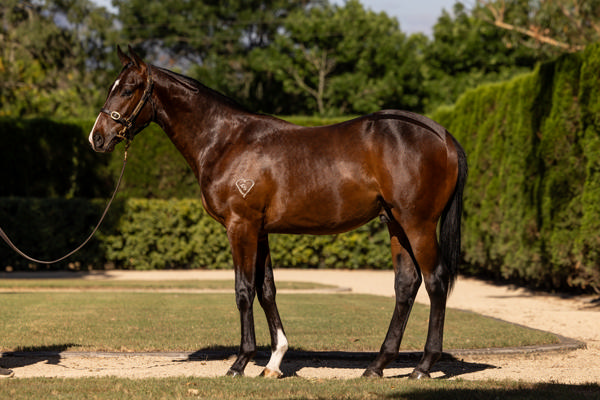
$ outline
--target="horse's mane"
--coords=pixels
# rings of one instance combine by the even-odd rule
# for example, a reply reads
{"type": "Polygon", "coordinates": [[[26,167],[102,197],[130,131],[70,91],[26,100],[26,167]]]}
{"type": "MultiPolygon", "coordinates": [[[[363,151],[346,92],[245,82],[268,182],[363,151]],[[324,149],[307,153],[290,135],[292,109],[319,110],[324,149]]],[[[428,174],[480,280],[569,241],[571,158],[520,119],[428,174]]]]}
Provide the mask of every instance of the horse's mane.
{"type": "Polygon", "coordinates": [[[177,83],[193,93],[197,94],[200,93],[205,93],[222,101],[237,109],[245,110],[243,106],[242,106],[234,100],[219,92],[202,84],[198,81],[192,78],[172,71],[164,68],[155,66],[151,66],[158,70],[177,83]]]}

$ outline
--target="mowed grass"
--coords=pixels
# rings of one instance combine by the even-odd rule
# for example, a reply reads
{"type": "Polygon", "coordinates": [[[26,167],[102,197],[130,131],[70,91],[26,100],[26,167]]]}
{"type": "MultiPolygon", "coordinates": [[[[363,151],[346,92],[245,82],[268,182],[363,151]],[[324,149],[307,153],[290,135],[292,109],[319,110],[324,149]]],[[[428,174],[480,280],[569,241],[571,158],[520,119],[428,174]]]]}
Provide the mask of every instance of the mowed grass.
{"type": "MultiPolygon", "coordinates": [[[[79,290],[104,290],[102,289],[127,290],[133,289],[148,290],[178,289],[189,290],[234,290],[234,280],[163,280],[165,281],[131,280],[73,279],[0,279],[0,290],[17,290],[21,291],[28,290],[60,289],[79,290]]],[[[277,289],[290,290],[325,289],[332,288],[334,286],[308,282],[291,282],[283,281],[277,283],[277,289]]]]}
{"type": "MultiPolygon", "coordinates": [[[[219,348],[236,349],[239,344],[239,316],[235,303],[234,294],[158,293],[135,293],[124,291],[78,292],[26,291],[20,292],[0,293],[0,348],[4,351],[27,350],[116,351],[194,351],[219,348]]],[[[377,351],[385,335],[394,306],[394,299],[385,297],[353,294],[279,294],[278,304],[290,343],[291,349],[313,351],[377,351]]],[[[468,312],[447,310],[444,348],[484,348],[554,343],[559,340],[553,335],[517,326],[468,312]]],[[[411,315],[402,344],[403,350],[422,350],[425,341],[428,319],[428,307],[416,304],[411,315]]],[[[255,312],[258,345],[269,349],[269,337],[264,315],[256,301],[255,312]]]]}
{"type": "Polygon", "coordinates": [[[3,380],[0,384],[0,398],[13,400],[26,399],[126,399],[130,400],[165,399],[192,399],[196,398],[224,400],[253,399],[385,399],[460,400],[479,399],[528,400],[549,399],[553,400],[592,399],[600,399],[600,388],[599,384],[572,385],[545,383],[443,380],[415,381],[399,379],[310,380],[294,377],[275,381],[258,378],[248,378],[238,379],[237,378],[192,378],[134,379],[111,378],[55,379],[39,378],[3,380]]]}
{"type": "MultiPolygon", "coordinates": [[[[0,333],[2,350],[197,351],[202,349],[223,347],[236,349],[239,342],[239,319],[233,294],[135,293],[124,291],[58,292],[40,291],[39,285],[34,291],[0,293],[0,333]]],[[[0,380],[0,398],[21,399],[195,399],[440,399],[458,400],[477,399],[600,399],[600,386],[596,384],[579,385],[541,384],[507,381],[486,381],[436,380],[413,382],[403,378],[336,380],[290,377],[275,381],[258,378],[174,378],[130,379],[111,377],[70,379],[28,378],[0,380]]],[[[393,298],[351,294],[280,294],[278,301],[283,320],[293,349],[354,351],[377,350],[385,334],[394,305],[393,298]]],[[[510,346],[554,342],[556,337],[469,313],[449,309],[446,322],[445,348],[510,346]]],[[[428,308],[417,304],[414,308],[403,343],[403,349],[421,349],[425,340],[428,314],[428,308]]],[[[267,347],[268,343],[266,324],[261,309],[257,306],[255,312],[259,345],[267,347]]],[[[153,284],[136,283],[134,289],[147,288],[153,284]]],[[[223,288],[224,283],[210,283],[209,288],[223,288]]],[[[169,288],[184,287],[174,283],[166,283],[169,288]]]]}

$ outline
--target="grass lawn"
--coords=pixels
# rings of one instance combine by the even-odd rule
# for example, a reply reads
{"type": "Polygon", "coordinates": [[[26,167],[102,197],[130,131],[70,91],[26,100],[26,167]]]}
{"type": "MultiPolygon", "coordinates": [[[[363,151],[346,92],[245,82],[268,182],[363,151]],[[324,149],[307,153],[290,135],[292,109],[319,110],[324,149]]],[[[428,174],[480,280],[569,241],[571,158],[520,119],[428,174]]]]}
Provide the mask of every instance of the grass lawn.
{"type": "Polygon", "coordinates": [[[600,399],[600,388],[597,384],[579,385],[569,385],[546,383],[541,384],[503,381],[459,381],[435,380],[414,382],[403,379],[310,380],[294,377],[275,381],[256,378],[235,379],[223,377],[224,378],[182,378],[142,379],[138,380],[114,378],[54,379],[41,378],[4,380],[0,382],[0,398],[13,400],[26,399],[126,399],[130,400],[167,399],[266,399],[404,399],[443,400],[494,399],[512,400],[516,399],[547,400],[600,399]]]}
{"type": "MultiPolygon", "coordinates": [[[[12,281],[0,281],[0,287],[20,290],[0,293],[0,349],[5,350],[196,351],[204,349],[225,348],[236,350],[239,343],[239,319],[233,294],[130,292],[111,289],[204,288],[216,289],[231,288],[231,281],[205,282],[84,282],[78,280],[67,282],[28,282],[17,285],[12,281]],[[109,289],[105,291],[77,292],[46,291],[59,288],[84,289],[109,289]]],[[[414,382],[402,378],[341,380],[309,379],[290,377],[276,381],[261,379],[197,378],[132,379],[104,377],[72,379],[24,378],[0,380],[0,399],[194,399],[451,399],[600,399],[600,387],[596,384],[582,385],[538,384],[508,381],[485,381],[437,380],[414,382]]],[[[394,305],[393,298],[352,294],[279,294],[278,302],[292,350],[377,351],[385,335],[394,305]]],[[[554,336],[466,312],[448,309],[445,333],[445,348],[468,348],[513,346],[557,342],[554,336]]],[[[415,304],[401,348],[421,350],[426,336],[428,307],[415,304]]],[[[255,313],[258,345],[268,347],[268,334],[263,314],[257,304],[255,313]]]]}
{"type": "MultiPolygon", "coordinates": [[[[234,280],[174,280],[154,281],[142,280],[138,281],[134,280],[68,279],[0,279],[0,290],[17,290],[21,291],[25,290],[62,289],[80,290],[111,289],[119,290],[132,289],[156,290],[165,289],[232,290],[234,290],[234,280]]],[[[305,282],[277,282],[277,289],[290,290],[321,289],[334,288],[333,286],[315,283],[305,282]]]]}
{"type": "MultiPolygon", "coordinates": [[[[196,351],[204,349],[225,348],[236,349],[239,344],[239,317],[233,294],[159,293],[133,293],[125,291],[85,292],[28,291],[0,293],[0,347],[3,351],[24,350],[122,351],[196,351]]],[[[385,335],[394,305],[394,299],[378,296],[347,294],[279,294],[277,300],[292,350],[316,351],[377,351],[385,335]]],[[[517,326],[468,312],[448,310],[445,331],[445,348],[479,348],[517,346],[558,342],[555,336],[517,326]]],[[[421,350],[425,342],[429,308],[415,303],[402,345],[403,350],[421,350]]],[[[255,312],[258,345],[269,348],[269,337],[264,315],[256,301],[255,312]]]]}

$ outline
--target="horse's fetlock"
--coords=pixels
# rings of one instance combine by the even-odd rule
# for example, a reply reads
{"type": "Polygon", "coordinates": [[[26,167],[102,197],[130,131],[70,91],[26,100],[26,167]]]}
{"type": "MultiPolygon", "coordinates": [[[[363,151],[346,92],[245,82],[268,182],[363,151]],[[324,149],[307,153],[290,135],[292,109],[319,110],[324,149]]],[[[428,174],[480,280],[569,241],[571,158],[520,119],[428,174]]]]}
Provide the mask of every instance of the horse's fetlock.
{"type": "Polygon", "coordinates": [[[381,355],[383,360],[384,360],[387,362],[385,363],[390,362],[395,359],[398,355],[398,351],[389,350],[385,350],[381,355]]]}
{"type": "Polygon", "coordinates": [[[242,356],[251,359],[255,356],[257,351],[255,346],[247,344],[243,344],[240,348],[240,356],[242,356]]]}
{"type": "Polygon", "coordinates": [[[431,349],[426,348],[426,351],[429,356],[430,362],[432,365],[440,359],[442,355],[442,351],[438,349],[433,350],[431,349]]]}

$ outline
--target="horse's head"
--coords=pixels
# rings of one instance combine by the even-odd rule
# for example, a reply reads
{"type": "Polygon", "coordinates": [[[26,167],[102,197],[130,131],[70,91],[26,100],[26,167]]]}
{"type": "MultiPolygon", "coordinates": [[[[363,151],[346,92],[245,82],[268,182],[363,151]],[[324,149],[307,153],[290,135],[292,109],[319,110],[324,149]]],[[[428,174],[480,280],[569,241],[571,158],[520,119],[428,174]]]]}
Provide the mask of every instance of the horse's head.
{"type": "Polygon", "coordinates": [[[100,152],[111,152],[117,144],[123,140],[130,140],[151,122],[154,116],[154,108],[151,97],[153,86],[153,81],[150,67],[129,47],[130,55],[124,54],[118,46],[118,55],[124,67],[118,77],[112,85],[105,103],[90,133],[89,140],[94,150],[100,152]]]}

